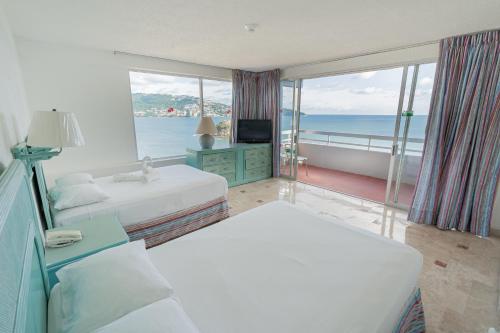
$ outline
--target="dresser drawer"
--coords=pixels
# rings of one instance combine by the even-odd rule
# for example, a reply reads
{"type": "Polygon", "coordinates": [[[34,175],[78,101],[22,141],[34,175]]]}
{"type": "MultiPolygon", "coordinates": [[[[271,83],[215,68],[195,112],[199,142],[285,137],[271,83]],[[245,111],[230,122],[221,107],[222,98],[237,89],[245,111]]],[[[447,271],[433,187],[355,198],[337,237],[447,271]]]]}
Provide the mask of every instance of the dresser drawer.
{"type": "Polygon", "coordinates": [[[235,182],[236,178],[236,177],[235,173],[224,173],[226,174],[222,174],[220,175],[224,177],[224,179],[225,177],[228,183],[232,183],[235,182]]]}
{"type": "Polygon", "coordinates": [[[255,158],[251,159],[246,159],[245,162],[245,170],[249,170],[253,169],[260,168],[270,165],[271,165],[271,160],[268,158],[264,158],[256,159],[258,158],[255,158]]]}
{"type": "Polygon", "coordinates": [[[248,179],[252,179],[267,178],[271,176],[271,167],[269,166],[264,166],[266,167],[262,167],[249,170],[245,170],[245,178],[248,179]]]}
{"type": "Polygon", "coordinates": [[[264,158],[271,159],[272,152],[271,151],[269,148],[258,148],[254,149],[249,149],[245,151],[245,159],[259,159],[264,158]]]}
{"type": "Polygon", "coordinates": [[[224,162],[226,163],[221,163],[216,165],[212,165],[204,166],[203,169],[205,171],[221,175],[224,174],[230,173],[234,173],[235,171],[235,163],[233,162],[224,162]]]}
{"type": "Polygon", "coordinates": [[[222,153],[216,153],[203,155],[202,158],[203,167],[218,164],[230,162],[234,162],[235,160],[235,152],[226,152],[222,153]]]}

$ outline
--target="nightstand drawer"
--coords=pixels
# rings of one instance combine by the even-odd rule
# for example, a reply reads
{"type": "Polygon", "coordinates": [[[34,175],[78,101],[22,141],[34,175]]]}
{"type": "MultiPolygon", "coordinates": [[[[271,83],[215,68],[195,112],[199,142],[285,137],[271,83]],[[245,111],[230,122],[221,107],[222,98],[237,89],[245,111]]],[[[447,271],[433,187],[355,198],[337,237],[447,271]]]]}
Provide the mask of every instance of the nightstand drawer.
{"type": "Polygon", "coordinates": [[[205,171],[217,174],[221,174],[234,173],[235,171],[235,163],[233,162],[226,163],[228,162],[224,163],[223,163],[215,165],[204,166],[203,169],[205,171]]]}
{"type": "Polygon", "coordinates": [[[223,153],[206,154],[202,156],[203,164],[204,169],[207,166],[223,163],[227,163],[231,162],[234,163],[235,159],[235,153],[233,152],[227,152],[223,153]]]}

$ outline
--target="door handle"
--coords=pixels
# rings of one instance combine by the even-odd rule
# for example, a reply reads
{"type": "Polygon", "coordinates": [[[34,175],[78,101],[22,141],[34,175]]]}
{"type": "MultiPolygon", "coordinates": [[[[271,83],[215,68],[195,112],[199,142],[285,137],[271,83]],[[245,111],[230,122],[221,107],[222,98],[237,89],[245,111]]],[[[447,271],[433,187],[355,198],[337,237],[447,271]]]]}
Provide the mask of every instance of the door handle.
{"type": "Polygon", "coordinates": [[[391,155],[394,156],[397,154],[398,149],[398,145],[396,144],[395,143],[392,147],[392,150],[391,155]]]}

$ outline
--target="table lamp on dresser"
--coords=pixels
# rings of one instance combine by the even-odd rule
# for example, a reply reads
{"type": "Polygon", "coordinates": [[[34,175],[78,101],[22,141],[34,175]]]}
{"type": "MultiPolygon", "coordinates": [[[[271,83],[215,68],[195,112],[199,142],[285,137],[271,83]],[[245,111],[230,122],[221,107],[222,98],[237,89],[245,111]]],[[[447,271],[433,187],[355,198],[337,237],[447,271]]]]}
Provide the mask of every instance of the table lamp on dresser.
{"type": "Polygon", "coordinates": [[[206,149],[210,149],[213,147],[215,140],[213,136],[217,134],[217,130],[215,125],[211,117],[201,117],[200,122],[196,131],[196,134],[200,134],[199,141],[201,148],[206,149]]]}

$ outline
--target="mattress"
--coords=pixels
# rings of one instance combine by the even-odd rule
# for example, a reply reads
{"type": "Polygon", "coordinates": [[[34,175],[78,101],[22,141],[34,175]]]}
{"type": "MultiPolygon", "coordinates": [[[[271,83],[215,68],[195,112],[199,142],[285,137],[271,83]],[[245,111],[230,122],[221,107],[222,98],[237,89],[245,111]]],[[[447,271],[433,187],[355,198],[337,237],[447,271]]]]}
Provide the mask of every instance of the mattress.
{"type": "Polygon", "coordinates": [[[422,254],[409,246],[348,226],[341,222],[328,220],[283,202],[273,202],[148,250],[152,261],[172,285],[186,312],[202,333],[306,332],[393,332],[408,306],[408,301],[415,293],[422,264],[422,254]]]}
{"type": "Polygon", "coordinates": [[[208,202],[227,197],[228,186],[225,178],[211,173],[204,172],[186,165],[175,165],[158,168],[161,179],[145,184],[140,182],[114,182],[112,177],[101,177],[94,180],[110,197],[107,201],[58,211],[53,209],[52,213],[55,226],[66,226],[85,219],[91,219],[98,216],[111,214],[117,216],[124,228],[145,221],[149,221],[197,206],[208,202]]]}

